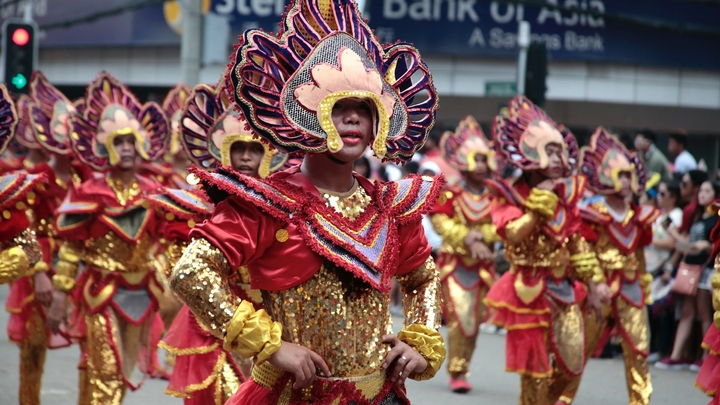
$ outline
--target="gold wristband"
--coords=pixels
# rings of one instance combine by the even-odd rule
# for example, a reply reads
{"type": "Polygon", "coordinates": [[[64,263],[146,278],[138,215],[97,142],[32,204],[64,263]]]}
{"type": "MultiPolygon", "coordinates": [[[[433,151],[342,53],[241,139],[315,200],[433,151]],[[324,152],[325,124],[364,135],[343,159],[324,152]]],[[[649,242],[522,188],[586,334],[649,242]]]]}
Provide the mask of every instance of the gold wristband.
{"type": "MultiPolygon", "coordinates": [[[[580,253],[570,256],[570,263],[579,278],[584,281],[593,280],[597,275],[603,273],[599,266],[599,263],[594,253],[590,252],[580,253]]],[[[599,281],[603,278],[598,277],[599,281]]]]}
{"type": "Polygon", "coordinates": [[[60,274],[55,274],[52,279],[53,287],[58,291],[69,293],[74,289],[76,283],[74,279],[70,277],[60,274]]]}
{"type": "Polygon", "coordinates": [[[62,260],[60,260],[55,267],[56,273],[72,278],[76,275],[79,267],[77,263],[72,263],[62,260]]]}
{"type": "Polygon", "coordinates": [[[533,188],[525,202],[525,206],[529,209],[547,218],[551,218],[554,216],[559,198],[554,192],[550,191],[533,188]]]}
{"type": "Polygon", "coordinates": [[[603,271],[597,271],[592,277],[592,281],[596,284],[600,284],[607,283],[607,280],[603,271]]]}
{"type": "Polygon", "coordinates": [[[441,367],[446,357],[446,350],[443,338],[438,331],[419,324],[413,324],[405,327],[398,333],[397,338],[407,344],[424,357],[428,364],[426,369],[420,373],[413,373],[408,377],[418,381],[427,380],[433,377],[441,367]]]}
{"type": "Polygon", "coordinates": [[[38,261],[32,268],[29,272],[31,276],[32,275],[43,272],[45,272],[49,271],[49,266],[43,261],[38,261]]]}

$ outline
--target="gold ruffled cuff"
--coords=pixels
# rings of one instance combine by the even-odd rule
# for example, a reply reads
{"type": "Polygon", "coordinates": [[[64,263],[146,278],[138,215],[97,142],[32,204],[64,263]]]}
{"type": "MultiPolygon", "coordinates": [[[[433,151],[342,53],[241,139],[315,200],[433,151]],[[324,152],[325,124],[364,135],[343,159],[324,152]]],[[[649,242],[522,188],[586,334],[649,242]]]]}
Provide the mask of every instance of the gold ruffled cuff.
{"type": "Polygon", "coordinates": [[[712,293],[713,301],[713,306],[714,310],[720,312],[720,273],[716,273],[711,279],[711,285],[713,289],[713,295],[712,293]]]}
{"type": "Polygon", "coordinates": [[[28,275],[32,275],[43,272],[48,272],[50,269],[48,265],[44,262],[43,261],[39,261],[35,263],[35,265],[28,271],[28,275]]]}
{"type": "Polygon", "coordinates": [[[223,344],[223,348],[228,351],[233,351],[244,358],[255,358],[255,365],[263,363],[278,350],[281,344],[282,327],[280,323],[272,320],[265,310],[256,311],[250,301],[241,301],[226,329],[226,333],[223,344]]]}
{"type": "Polygon", "coordinates": [[[496,242],[500,241],[499,235],[497,234],[495,225],[492,223],[484,223],[480,225],[479,229],[483,236],[483,241],[486,245],[491,246],[496,242]]]}
{"type": "Polygon", "coordinates": [[[570,263],[573,268],[578,279],[587,282],[588,280],[592,280],[597,284],[606,282],[606,280],[596,256],[594,252],[586,252],[582,253],[578,253],[570,256],[570,263]]]}
{"type": "Polygon", "coordinates": [[[551,218],[554,216],[558,201],[558,197],[553,191],[544,190],[533,188],[525,202],[525,206],[529,209],[547,218],[551,218]]]}
{"type": "Polygon", "coordinates": [[[29,267],[29,261],[27,255],[24,250],[18,247],[12,247],[1,251],[0,254],[0,284],[12,282],[25,275],[29,267]]]}
{"type": "Polygon", "coordinates": [[[644,273],[639,276],[639,283],[643,289],[645,296],[645,301],[647,305],[652,305],[653,301],[651,294],[651,285],[653,278],[652,274],[644,273]]]}
{"type": "Polygon", "coordinates": [[[462,255],[466,254],[466,248],[464,240],[467,236],[469,232],[469,228],[464,224],[457,222],[452,218],[444,214],[436,214],[431,217],[431,221],[435,230],[443,239],[444,245],[450,246],[454,251],[454,252],[462,255]]]}
{"type": "Polygon", "coordinates": [[[55,274],[52,278],[52,282],[55,289],[62,292],[68,293],[72,291],[75,287],[76,283],[74,278],[61,274],[55,274]]]}
{"type": "Polygon", "coordinates": [[[423,356],[428,364],[427,368],[422,373],[413,373],[408,377],[418,381],[427,380],[433,377],[441,367],[446,357],[446,350],[443,339],[439,332],[435,330],[419,324],[412,324],[403,328],[397,335],[398,339],[407,344],[423,356]]]}

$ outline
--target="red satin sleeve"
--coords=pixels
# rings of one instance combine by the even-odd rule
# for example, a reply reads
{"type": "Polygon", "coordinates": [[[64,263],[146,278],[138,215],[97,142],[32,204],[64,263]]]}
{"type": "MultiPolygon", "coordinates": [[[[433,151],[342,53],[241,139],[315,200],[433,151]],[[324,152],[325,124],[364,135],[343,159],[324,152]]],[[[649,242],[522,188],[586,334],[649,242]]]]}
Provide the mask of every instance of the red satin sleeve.
{"type": "Polygon", "coordinates": [[[445,195],[447,199],[443,204],[437,203],[432,209],[429,213],[430,215],[439,214],[444,214],[450,217],[454,215],[454,210],[453,206],[454,196],[452,191],[444,190],[441,195],[445,195]]]}
{"type": "Polygon", "coordinates": [[[585,221],[581,221],[581,225],[579,230],[582,237],[588,242],[593,243],[597,242],[599,236],[597,232],[595,227],[596,225],[592,223],[585,221]]]}
{"type": "Polygon", "coordinates": [[[399,257],[397,275],[404,275],[420,267],[427,259],[430,255],[432,249],[425,236],[424,229],[420,219],[399,227],[399,257]]]}
{"type": "Polygon", "coordinates": [[[497,233],[502,239],[507,240],[505,229],[508,223],[521,217],[524,213],[524,211],[518,207],[507,203],[501,203],[496,200],[491,210],[491,217],[497,233]]]}
{"type": "Polygon", "coordinates": [[[252,205],[235,196],[231,196],[218,204],[212,217],[194,228],[189,235],[191,239],[202,237],[222,251],[232,268],[237,268],[248,265],[263,256],[268,247],[275,242],[275,230],[281,228],[272,217],[268,216],[252,205]]]}
{"type": "Polygon", "coordinates": [[[177,240],[182,241],[189,241],[189,232],[193,229],[188,226],[187,221],[169,221],[164,224],[162,231],[162,234],[165,239],[169,241],[177,240]]]}
{"type": "Polygon", "coordinates": [[[10,214],[10,218],[6,219],[3,215],[0,220],[0,241],[7,241],[12,239],[17,236],[29,227],[30,223],[24,210],[11,209],[13,210],[5,210],[10,214]]]}

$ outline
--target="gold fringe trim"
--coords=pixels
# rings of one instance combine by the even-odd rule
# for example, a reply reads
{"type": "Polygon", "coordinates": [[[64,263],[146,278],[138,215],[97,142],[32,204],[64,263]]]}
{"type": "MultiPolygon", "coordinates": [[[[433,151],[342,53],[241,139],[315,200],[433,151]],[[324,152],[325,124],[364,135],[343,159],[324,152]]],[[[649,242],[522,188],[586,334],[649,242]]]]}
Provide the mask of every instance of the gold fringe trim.
{"type": "Polygon", "coordinates": [[[219,342],[214,343],[213,345],[182,349],[174,347],[169,345],[163,341],[158,343],[158,347],[162,348],[169,352],[178,356],[180,356],[206,354],[210,353],[221,347],[219,342]]]}
{"type": "Polygon", "coordinates": [[[538,310],[529,309],[525,308],[519,308],[506,303],[497,302],[487,298],[482,301],[486,305],[495,308],[504,308],[509,310],[512,312],[520,314],[530,314],[539,315],[550,314],[550,310],[549,308],[538,310]]]}

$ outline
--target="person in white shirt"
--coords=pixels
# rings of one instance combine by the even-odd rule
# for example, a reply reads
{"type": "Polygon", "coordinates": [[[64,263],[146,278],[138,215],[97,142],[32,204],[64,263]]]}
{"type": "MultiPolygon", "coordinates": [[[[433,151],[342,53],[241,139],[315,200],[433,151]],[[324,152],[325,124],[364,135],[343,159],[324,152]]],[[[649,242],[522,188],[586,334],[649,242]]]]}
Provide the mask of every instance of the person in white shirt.
{"type": "Polygon", "coordinates": [[[687,134],[680,132],[674,132],[669,135],[668,148],[669,153],[676,156],[674,163],[674,173],[682,175],[690,171],[698,168],[698,163],[691,153],[686,150],[687,142],[688,138],[687,134]]]}

